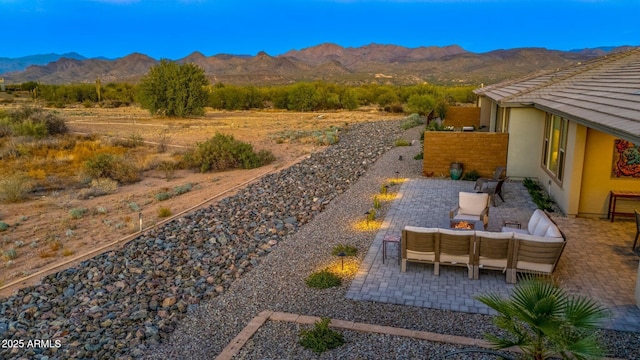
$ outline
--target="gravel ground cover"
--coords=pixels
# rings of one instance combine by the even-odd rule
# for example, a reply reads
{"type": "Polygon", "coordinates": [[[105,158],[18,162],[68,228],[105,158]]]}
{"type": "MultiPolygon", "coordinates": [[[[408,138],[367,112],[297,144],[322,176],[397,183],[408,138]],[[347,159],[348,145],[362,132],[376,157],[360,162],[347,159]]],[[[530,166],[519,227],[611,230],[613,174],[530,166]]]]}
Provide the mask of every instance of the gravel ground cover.
{"type": "MultiPolygon", "coordinates": [[[[20,348],[0,349],[0,358],[57,359],[80,358],[115,359],[141,358],[156,359],[212,359],[261,311],[268,310],[302,314],[477,338],[496,330],[487,316],[370,302],[358,302],[345,299],[348,280],[340,287],[322,290],[308,288],[304,281],[311,272],[336,263],[331,251],[336,244],[354,245],[359,251],[357,258],[348,260],[346,266],[356,266],[366,253],[375,235],[375,230],[363,230],[355,226],[372,207],[373,197],[391,177],[420,177],[420,161],[411,160],[420,150],[418,146],[392,148],[393,141],[401,136],[409,140],[419,138],[420,127],[403,134],[397,121],[353,125],[350,131],[340,134],[340,143],[290,168],[269,176],[213,206],[198,211],[141,236],[120,250],[100,255],[77,266],[47,277],[40,285],[24,289],[1,302],[0,309],[0,336],[6,340],[48,339],[60,341],[60,348],[20,348]]],[[[381,344],[414,350],[417,357],[449,351],[451,344],[418,343],[413,339],[367,334],[348,333],[353,345],[358,344],[357,355],[351,356],[348,350],[333,350],[320,358],[398,358],[397,353],[381,353],[381,344]]],[[[291,336],[297,330],[293,324],[269,322],[238,357],[262,359],[299,358],[282,352],[283,344],[297,346],[291,336]]],[[[604,332],[616,357],[640,358],[636,333],[604,332]]],[[[377,216],[383,217],[390,204],[384,203],[377,216]]],[[[293,353],[306,357],[302,349],[292,349],[293,353]]]]}

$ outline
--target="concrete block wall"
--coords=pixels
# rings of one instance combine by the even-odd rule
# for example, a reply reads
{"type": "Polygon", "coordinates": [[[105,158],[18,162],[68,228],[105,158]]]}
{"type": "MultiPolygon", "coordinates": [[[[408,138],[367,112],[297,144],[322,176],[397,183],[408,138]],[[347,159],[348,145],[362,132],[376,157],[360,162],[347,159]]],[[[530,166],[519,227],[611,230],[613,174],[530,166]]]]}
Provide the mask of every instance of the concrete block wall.
{"type": "Polygon", "coordinates": [[[481,107],[448,107],[447,109],[446,116],[443,123],[447,126],[454,126],[454,128],[460,128],[464,126],[475,126],[478,130],[480,123],[480,119],[481,107]]]}
{"type": "Polygon", "coordinates": [[[424,139],[423,175],[431,176],[449,175],[450,162],[462,162],[464,171],[476,170],[483,177],[492,177],[496,166],[507,166],[508,133],[478,132],[470,132],[426,131],[424,139]]]}

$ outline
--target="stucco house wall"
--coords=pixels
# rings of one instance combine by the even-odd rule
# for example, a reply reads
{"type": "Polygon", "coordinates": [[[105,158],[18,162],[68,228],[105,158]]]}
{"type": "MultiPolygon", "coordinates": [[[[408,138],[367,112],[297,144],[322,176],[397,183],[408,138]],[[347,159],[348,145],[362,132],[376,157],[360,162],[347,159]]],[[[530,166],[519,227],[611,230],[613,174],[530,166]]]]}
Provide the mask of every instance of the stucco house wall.
{"type": "MultiPolygon", "coordinates": [[[[579,215],[606,217],[610,190],[631,191],[640,191],[640,179],[622,178],[615,178],[611,176],[614,144],[615,137],[594,129],[587,129],[585,155],[582,180],[582,187],[580,195],[579,215]]],[[[638,206],[638,202],[627,202],[619,199],[617,211],[632,211],[632,208],[638,206]]]]}

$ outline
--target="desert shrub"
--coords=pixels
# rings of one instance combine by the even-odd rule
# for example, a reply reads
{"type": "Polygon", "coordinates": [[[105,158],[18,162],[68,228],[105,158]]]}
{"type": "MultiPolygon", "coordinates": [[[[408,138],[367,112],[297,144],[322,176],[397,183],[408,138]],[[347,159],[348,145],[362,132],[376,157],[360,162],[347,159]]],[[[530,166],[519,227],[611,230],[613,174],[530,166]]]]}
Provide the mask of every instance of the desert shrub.
{"type": "Polygon", "coordinates": [[[381,208],[381,204],[380,199],[376,196],[374,196],[373,203],[374,210],[375,209],[379,209],[381,208]]]}
{"type": "Polygon", "coordinates": [[[523,184],[527,189],[537,207],[545,211],[554,212],[555,208],[555,200],[548,193],[544,191],[542,186],[535,180],[530,178],[523,179],[523,184]]]}
{"type": "Polygon", "coordinates": [[[180,186],[176,186],[173,191],[174,195],[176,196],[181,195],[190,191],[191,191],[192,187],[192,183],[188,183],[180,186]]]}
{"type": "Polygon", "coordinates": [[[61,241],[59,240],[55,240],[51,242],[48,245],[52,252],[53,251],[57,251],[63,248],[63,245],[61,241]]]}
{"type": "Polygon", "coordinates": [[[114,193],[117,191],[118,187],[117,181],[111,179],[105,178],[100,178],[91,180],[90,188],[81,189],[78,193],[78,198],[83,199],[87,199],[92,197],[96,197],[114,193]]]}
{"type": "Polygon", "coordinates": [[[9,249],[4,251],[3,255],[6,260],[13,260],[17,258],[18,256],[18,254],[16,250],[14,249],[9,249]]]}
{"type": "Polygon", "coordinates": [[[424,158],[424,154],[425,153],[421,152],[417,154],[416,154],[413,159],[418,160],[422,160],[424,158]]]}
{"type": "Polygon", "coordinates": [[[178,167],[176,163],[172,161],[168,161],[164,160],[158,164],[158,169],[165,173],[165,179],[170,180],[174,178],[176,169],[178,167]]]}
{"type": "Polygon", "coordinates": [[[344,253],[346,257],[347,256],[355,256],[357,253],[357,248],[353,246],[349,245],[339,244],[334,247],[332,251],[332,255],[336,256],[340,254],[340,253],[344,253]]]}
{"type": "Polygon", "coordinates": [[[140,212],[141,209],[140,208],[138,204],[134,202],[130,202],[132,203],[128,203],[128,207],[129,207],[131,211],[136,212],[140,212]]]}
{"type": "Polygon", "coordinates": [[[404,109],[402,103],[393,103],[383,107],[383,109],[385,112],[396,113],[400,113],[404,112],[404,109]]]}
{"type": "Polygon", "coordinates": [[[6,231],[9,227],[10,226],[6,223],[2,221],[0,221],[0,231],[6,231]]]}
{"type": "Polygon", "coordinates": [[[36,117],[36,119],[45,125],[48,135],[54,135],[65,134],[69,131],[64,120],[55,114],[51,113],[47,113],[40,116],[36,117]]]}
{"type": "Polygon", "coordinates": [[[314,323],[314,328],[310,330],[301,330],[300,334],[301,338],[299,342],[302,346],[317,353],[321,353],[330,349],[336,348],[344,344],[345,341],[342,333],[329,329],[330,319],[323,317],[321,320],[314,323]]]}
{"type": "Polygon", "coordinates": [[[158,114],[173,117],[182,117],[192,115],[202,115],[208,98],[208,94],[205,88],[209,83],[202,68],[192,63],[181,64],[162,59],[158,65],[152,67],[146,75],[142,78],[138,87],[138,101],[142,108],[148,109],[152,115],[158,114]]]}
{"type": "Polygon", "coordinates": [[[404,139],[397,139],[396,141],[395,139],[394,145],[398,147],[399,146],[409,146],[411,145],[410,142],[404,139]]]}
{"type": "Polygon", "coordinates": [[[341,285],[342,281],[340,277],[329,271],[327,269],[312,273],[305,281],[308,286],[313,288],[324,289],[341,285]]]}
{"type": "Polygon", "coordinates": [[[45,138],[48,134],[47,129],[45,124],[40,122],[35,122],[31,120],[25,120],[27,121],[20,122],[13,125],[12,128],[14,135],[21,136],[27,136],[37,138],[45,138]]]}
{"type": "Polygon", "coordinates": [[[128,161],[122,157],[107,153],[101,153],[93,156],[86,161],[84,165],[87,174],[94,179],[105,178],[111,179],[123,184],[136,182],[140,180],[140,174],[138,169],[128,161]]]}
{"type": "Polygon", "coordinates": [[[106,212],[108,212],[106,208],[102,206],[98,206],[97,208],[96,206],[95,213],[98,214],[103,215],[108,213],[106,212]]]}
{"type": "Polygon", "coordinates": [[[402,121],[401,126],[402,129],[406,130],[422,124],[425,123],[420,115],[416,113],[413,113],[407,117],[402,121]]]}
{"type": "Polygon", "coordinates": [[[72,208],[69,212],[72,218],[77,219],[81,218],[87,213],[88,209],[83,207],[79,208],[72,208]]]}
{"type": "Polygon", "coordinates": [[[160,192],[155,195],[155,199],[159,201],[164,201],[170,199],[172,196],[172,194],[168,192],[160,192]]]}
{"type": "Polygon", "coordinates": [[[7,202],[11,203],[15,203],[23,200],[31,189],[31,183],[28,177],[23,174],[14,174],[0,179],[0,199],[7,202]]]}
{"type": "Polygon", "coordinates": [[[475,170],[471,170],[464,173],[461,179],[462,180],[472,181],[476,181],[480,177],[479,173],[475,170]]]}
{"type": "Polygon", "coordinates": [[[196,148],[191,154],[187,155],[193,167],[199,168],[201,172],[211,171],[217,171],[235,168],[240,168],[249,169],[261,166],[273,160],[273,155],[267,151],[254,152],[252,145],[237,140],[231,135],[225,135],[218,132],[214,137],[202,143],[198,143],[196,148]]]}
{"type": "Polygon", "coordinates": [[[165,207],[160,207],[158,211],[158,217],[163,218],[168,217],[172,215],[172,213],[170,209],[165,207]]]}

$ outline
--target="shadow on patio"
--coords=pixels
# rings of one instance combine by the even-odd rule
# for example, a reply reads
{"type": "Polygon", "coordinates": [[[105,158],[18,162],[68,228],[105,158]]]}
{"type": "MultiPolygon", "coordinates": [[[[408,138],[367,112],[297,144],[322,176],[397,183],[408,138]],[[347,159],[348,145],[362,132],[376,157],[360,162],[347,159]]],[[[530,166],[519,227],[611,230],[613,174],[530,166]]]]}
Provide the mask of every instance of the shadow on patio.
{"type": "MultiPolygon", "coordinates": [[[[403,184],[398,198],[393,204],[347,293],[348,299],[383,302],[474,313],[491,314],[492,310],[474,299],[474,295],[493,291],[507,296],[514,286],[505,282],[505,274],[498,271],[481,270],[479,280],[468,279],[466,268],[441,266],[440,276],[433,276],[433,265],[408,263],[406,273],[401,273],[398,261],[396,244],[388,244],[387,258],[383,264],[382,241],[386,235],[400,236],[403,226],[439,227],[447,220],[450,209],[456,206],[459,191],[473,191],[473,182],[423,178],[409,180],[403,184]]],[[[612,223],[607,220],[552,216],[567,238],[567,244],[556,270],[555,274],[569,292],[588,296],[599,301],[612,310],[613,316],[603,327],[618,330],[640,332],[640,309],[636,306],[634,297],[638,267],[638,256],[630,251],[635,233],[635,223],[630,221],[619,221],[612,223]]],[[[504,184],[503,192],[506,203],[497,200],[497,206],[490,209],[489,231],[500,231],[504,219],[517,220],[525,225],[536,207],[523,185],[517,181],[504,184]]]]}

